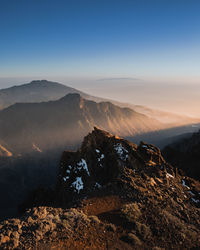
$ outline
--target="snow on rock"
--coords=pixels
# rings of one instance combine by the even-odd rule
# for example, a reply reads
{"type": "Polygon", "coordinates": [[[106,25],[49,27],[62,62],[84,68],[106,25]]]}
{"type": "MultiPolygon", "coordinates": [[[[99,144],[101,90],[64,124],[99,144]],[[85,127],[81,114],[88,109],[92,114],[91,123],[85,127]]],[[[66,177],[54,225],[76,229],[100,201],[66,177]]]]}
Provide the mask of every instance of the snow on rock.
{"type": "Polygon", "coordinates": [[[74,187],[79,194],[80,190],[82,190],[84,186],[83,183],[82,178],[80,177],[76,177],[76,181],[74,181],[71,185],[71,187],[74,187]]]}
{"type": "Polygon", "coordinates": [[[128,158],[128,150],[127,150],[119,143],[117,143],[114,147],[114,148],[116,152],[120,158],[121,160],[126,161],[128,158]]]}
{"type": "Polygon", "coordinates": [[[182,185],[188,189],[190,189],[190,187],[186,185],[185,180],[182,180],[182,185]]]}
{"type": "Polygon", "coordinates": [[[98,161],[102,161],[100,160],[104,159],[105,155],[104,157],[104,154],[100,154],[102,155],[98,158],[98,161]]]}
{"type": "Polygon", "coordinates": [[[63,177],[63,181],[64,179],[65,183],[68,178],[69,180],[69,176],[65,176],[67,177],[63,177]]]}
{"type": "Polygon", "coordinates": [[[192,198],[191,198],[193,202],[198,203],[200,202],[200,200],[199,200],[192,198]]]}
{"type": "Polygon", "coordinates": [[[188,191],[188,194],[189,192],[192,196],[196,196],[195,195],[192,191],[188,191]]]}
{"type": "Polygon", "coordinates": [[[63,176],[63,180],[65,183],[68,178],[69,180],[69,176],[68,175],[70,175],[70,171],[71,173],[70,169],[72,169],[72,167],[73,166],[69,165],[67,171],[66,169],[66,174],[68,174],[67,176],[64,177],[63,176]]]}
{"type": "Polygon", "coordinates": [[[95,187],[97,188],[101,188],[101,185],[100,184],[96,182],[95,187]]]}
{"type": "Polygon", "coordinates": [[[78,169],[79,170],[84,169],[87,173],[89,175],[90,177],[90,175],[86,161],[82,158],[80,161],[80,162],[77,163],[78,169]]]}
{"type": "MultiPolygon", "coordinates": [[[[97,159],[99,163],[99,166],[102,167],[104,166],[100,163],[105,157],[104,153],[103,155],[102,153],[97,159]]],[[[100,150],[96,149],[95,150],[97,154],[100,154],[100,150]]]]}

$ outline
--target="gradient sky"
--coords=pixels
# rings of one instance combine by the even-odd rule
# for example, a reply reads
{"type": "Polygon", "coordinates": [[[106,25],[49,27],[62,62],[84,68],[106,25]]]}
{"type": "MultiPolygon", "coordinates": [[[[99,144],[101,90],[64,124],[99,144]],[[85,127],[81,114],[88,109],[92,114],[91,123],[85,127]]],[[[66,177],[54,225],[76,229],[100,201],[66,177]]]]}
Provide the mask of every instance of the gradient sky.
{"type": "MultiPolygon", "coordinates": [[[[144,82],[155,82],[165,84],[173,83],[200,84],[200,0],[106,0],[28,0],[0,0],[0,87],[10,86],[19,79],[31,79],[44,78],[57,80],[61,78],[65,79],[66,83],[70,82],[72,86],[79,87],[84,90],[92,86],[85,84],[86,79],[93,79],[92,87],[105,86],[105,81],[97,81],[101,79],[110,79],[107,84],[114,82],[122,87],[124,82],[128,85],[137,83],[144,82]],[[79,81],[71,80],[79,77],[79,81]],[[118,82],[116,78],[121,78],[118,82]]],[[[98,92],[97,88],[94,93],[98,92]]]]}

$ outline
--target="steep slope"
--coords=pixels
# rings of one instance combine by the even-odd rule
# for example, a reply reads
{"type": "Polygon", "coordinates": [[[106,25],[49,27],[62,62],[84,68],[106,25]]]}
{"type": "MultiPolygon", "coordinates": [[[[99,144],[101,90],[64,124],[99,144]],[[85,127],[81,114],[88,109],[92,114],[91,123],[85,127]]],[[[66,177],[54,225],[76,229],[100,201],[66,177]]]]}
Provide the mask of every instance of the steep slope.
{"type": "Polygon", "coordinates": [[[70,94],[56,101],[45,102],[41,103],[21,103],[13,105],[1,111],[0,112],[0,139],[8,145],[12,152],[19,153],[29,152],[39,148],[41,151],[60,147],[63,148],[69,145],[77,145],[82,139],[94,126],[98,126],[111,132],[126,136],[159,129],[162,125],[158,121],[151,119],[128,108],[121,108],[110,103],[109,102],[97,103],[83,99],[79,94],[70,94]]]}
{"type": "Polygon", "coordinates": [[[0,224],[0,232],[2,236],[0,243],[2,248],[11,247],[25,248],[38,247],[44,249],[51,248],[74,249],[173,249],[198,249],[200,245],[199,235],[200,231],[200,183],[188,177],[182,175],[165,161],[157,147],[143,143],[138,146],[130,142],[115,136],[107,132],[95,128],[84,140],[78,152],[64,152],[61,160],[57,188],[49,193],[43,191],[38,193],[32,201],[34,205],[44,204],[44,200],[53,207],[36,207],[30,210],[20,219],[9,220],[0,224]],[[62,208],[52,208],[62,206],[62,208]]]}
{"type": "Polygon", "coordinates": [[[188,138],[178,140],[175,142],[167,146],[163,149],[163,153],[167,160],[172,164],[183,170],[187,175],[199,180],[200,180],[200,157],[199,159],[200,151],[200,131],[196,133],[195,133],[188,138]]]}

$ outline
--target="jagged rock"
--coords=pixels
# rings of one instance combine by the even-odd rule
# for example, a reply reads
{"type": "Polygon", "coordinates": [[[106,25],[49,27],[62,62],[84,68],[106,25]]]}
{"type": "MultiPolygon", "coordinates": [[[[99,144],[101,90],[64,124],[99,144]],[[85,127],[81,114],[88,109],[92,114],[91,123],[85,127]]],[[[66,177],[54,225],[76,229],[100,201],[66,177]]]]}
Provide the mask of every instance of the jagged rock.
{"type": "MultiPolygon", "coordinates": [[[[20,249],[37,247],[41,249],[50,248],[75,249],[163,249],[178,249],[189,248],[198,249],[200,245],[199,235],[200,231],[200,183],[188,177],[183,176],[164,160],[158,148],[143,142],[138,146],[130,142],[99,129],[95,128],[93,132],[86,136],[78,152],[64,152],[61,159],[57,186],[52,195],[52,207],[36,207],[28,210],[24,216],[19,219],[11,219],[0,223],[1,242],[0,247],[4,249],[15,246],[20,249]],[[13,232],[17,232],[16,237],[12,238],[13,232]],[[54,208],[59,206],[63,208],[54,208]]],[[[39,201],[46,192],[42,192],[39,196],[39,201]]]]}
{"type": "Polygon", "coordinates": [[[67,202],[95,191],[103,189],[107,189],[112,193],[124,193],[125,196],[130,196],[130,192],[126,193],[128,186],[134,186],[134,183],[131,183],[131,179],[135,178],[136,182],[140,181],[140,185],[146,188],[145,182],[140,179],[146,178],[151,186],[157,185],[158,181],[162,182],[161,177],[165,182],[169,182],[168,177],[175,174],[172,167],[166,163],[161,154],[160,150],[152,145],[142,143],[138,146],[128,141],[96,128],[94,128],[94,131],[87,136],[85,138],[80,149],[76,152],[64,152],[61,161],[59,173],[59,177],[57,189],[60,194],[62,202],[67,202]],[[139,175],[140,178],[136,177],[139,175]]]}

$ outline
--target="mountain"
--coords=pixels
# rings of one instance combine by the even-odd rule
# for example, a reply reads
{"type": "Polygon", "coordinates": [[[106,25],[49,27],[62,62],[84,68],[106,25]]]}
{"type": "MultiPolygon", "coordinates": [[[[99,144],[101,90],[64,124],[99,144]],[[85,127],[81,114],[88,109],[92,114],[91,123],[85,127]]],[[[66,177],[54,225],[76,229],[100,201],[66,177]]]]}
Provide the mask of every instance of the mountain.
{"type": "Polygon", "coordinates": [[[125,249],[199,249],[200,245],[200,209],[200,182],[183,175],[176,169],[166,162],[158,148],[152,145],[142,143],[138,146],[126,140],[99,129],[95,128],[84,140],[77,152],[64,151],[61,159],[58,177],[57,186],[54,190],[41,189],[36,191],[30,198],[25,205],[36,206],[29,208],[21,218],[5,220],[0,223],[0,245],[1,249],[15,248],[20,249],[125,249]]]}
{"type": "Polygon", "coordinates": [[[7,145],[8,150],[16,154],[20,154],[33,151],[33,150],[42,151],[57,148],[63,148],[67,146],[77,145],[88,132],[91,131],[94,126],[98,126],[104,129],[122,136],[128,136],[158,129],[162,126],[159,122],[144,115],[136,112],[128,108],[121,108],[109,102],[104,102],[98,103],[84,99],[78,94],[69,94],[55,101],[36,103],[18,103],[10,106],[0,111],[0,140],[7,145]]]}
{"type": "Polygon", "coordinates": [[[62,97],[70,93],[76,93],[81,94],[81,95],[86,98],[90,96],[80,91],[75,89],[56,82],[53,82],[45,80],[35,80],[29,83],[0,90],[0,109],[6,108],[7,107],[16,103],[28,103],[43,102],[47,101],[60,99],[62,97]]]}
{"type": "Polygon", "coordinates": [[[194,133],[186,138],[184,138],[180,139],[173,143],[166,146],[163,150],[163,154],[168,161],[172,164],[183,170],[187,175],[192,177],[198,180],[200,180],[200,160],[199,156],[200,152],[200,131],[196,133],[194,133]]]}
{"type": "Polygon", "coordinates": [[[101,103],[85,100],[78,94],[69,94],[60,99],[55,101],[36,103],[18,103],[10,106],[0,111],[0,193],[1,199],[0,214],[0,218],[8,216],[16,215],[18,206],[30,191],[40,185],[45,184],[50,187],[55,184],[55,178],[57,171],[57,165],[60,159],[61,152],[65,149],[76,149],[85,135],[93,129],[94,125],[122,135],[131,135],[145,131],[153,130],[160,127],[160,123],[128,108],[121,108],[108,102],[101,103]]]}
{"type": "Polygon", "coordinates": [[[177,126],[179,125],[196,123],[200,122],[200,119],[193,118],[181,115],[154,109],[140,105],[136,105],[132,104],[119,102],[114,100],[111,100],[104,98],[93,96],[76,89],[67,86],[59,83],[45,80],[34,80],[32,82],[0,90],[0,110],[16,103],[27,103],[44,102],[48,101],[57,100],[63,97],[68,94],[72,93],[76,93],[80,94],[83,98],[97,102],[110,102],[118,106],[123,107],[128,107],[135,110],[136,112],[144,114],[154,119],[156,119],[163,123],[165,123],[167,127],[177,126]]]}

